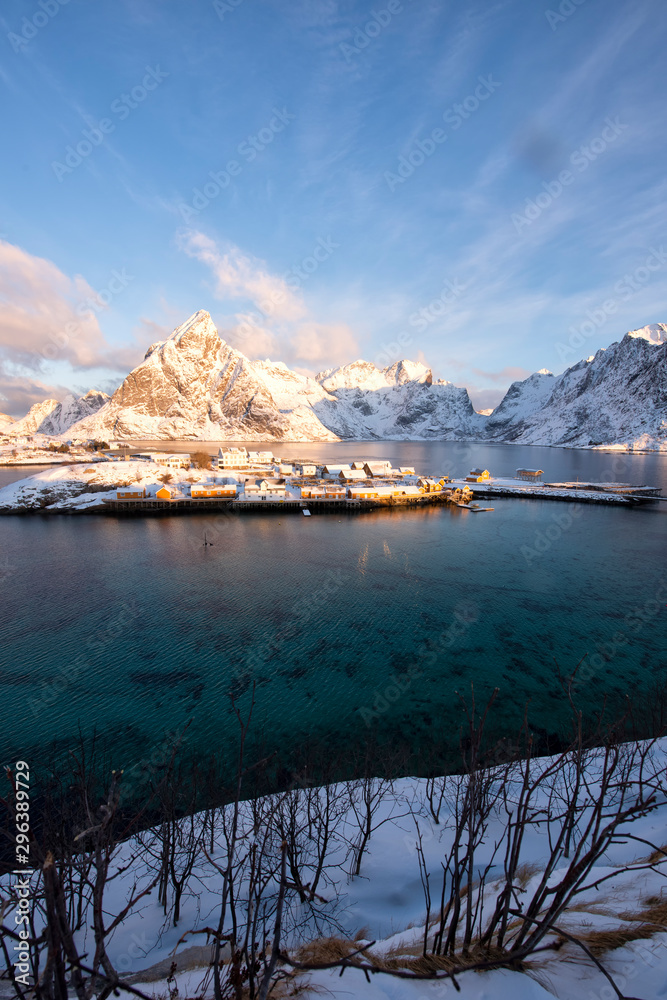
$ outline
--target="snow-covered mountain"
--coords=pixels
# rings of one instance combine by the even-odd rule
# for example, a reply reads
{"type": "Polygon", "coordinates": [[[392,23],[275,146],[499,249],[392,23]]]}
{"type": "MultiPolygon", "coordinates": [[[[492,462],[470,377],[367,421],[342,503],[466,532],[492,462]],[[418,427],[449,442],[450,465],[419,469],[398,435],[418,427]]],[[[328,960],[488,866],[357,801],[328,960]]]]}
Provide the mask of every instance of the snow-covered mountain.
{"type": "Polygon", "coordinates": [[[614,444],[648,450],[667,450],[667,324],[654,324],[628,333],[618,342],[573,366],[557,377],[544,370],[512,385],[501,403],[487,420],[485,435],[488,439],[525,444],[579,447],[614,444]]]}
{"type": "Polygon", "coordinates": [[[70,428],[70,434],[85,437],[151,438],[156,439],[335,441],[340,438],[395,438],[399,439],[468,437],[479,433],[484,421],[475,413],[466,391],[443,381],[433,382],[430,370],[418,363],[402,361],[382,370],[364,360],[311,377],[296,373],[280,362],[252,361],[221,340],[208,312],[199,311],[165,341],[151,345],[143,361],[126,379],[103,408],[70,428]]]}
{"type": "Polygon", "coordinates": [[[477,437],[483,431],[484,419],[475,412],[466,390],[443,380],[433,381],[431,370],[419,363],[404,360],[382,370],[371,363],[362,361],[319,373],[316,378],[329,397],[315,408],[321,421],[343,439],[367,439],[382,438],[411,440],[432,438],[447,440],[477,437]]]}
{"type": "Polygon", "coordinates": [[[144,358],[111,397],[92,392],[81,398],[71,397],[60,404],[53,400],[33,406],[28,415],[10,426],[12,435],[38,432],[89,438],[318,441],[387,439],[400,440],[481,440],[579,447],[616,444],[647,450],[667,450],[667,324],[656,324],[628,333],[623,339],[557,376],[543,370],[511,386],[501,404],[489,415],[475,412],[466,390],[442,379],[434,382],[430,368],[404,359],[384,369],[362,360],[308,377],[293,371],[281,362],[252,361],[221,339],[208,313],[200,310],[162,342],[151,345],[144,358]]]}
{"type": "Polygon", "coordinates": [[[39,433],[55,436],[64,434],[76,423],[96,412],[109,400],[109,396],[103,392],[92,390],[79,397],[72,394],[67,395],[61,403],[52,398],[33,405],[26,416],[13,422],[7,429],[6,433],[19,436],[39,433]]]}
{"type": "Polygon", "coordinates": [[[0,413],[0,432],[4,433],[8,432],[14,422],[15,424],[15,418],[4,413],[0,413]]]}

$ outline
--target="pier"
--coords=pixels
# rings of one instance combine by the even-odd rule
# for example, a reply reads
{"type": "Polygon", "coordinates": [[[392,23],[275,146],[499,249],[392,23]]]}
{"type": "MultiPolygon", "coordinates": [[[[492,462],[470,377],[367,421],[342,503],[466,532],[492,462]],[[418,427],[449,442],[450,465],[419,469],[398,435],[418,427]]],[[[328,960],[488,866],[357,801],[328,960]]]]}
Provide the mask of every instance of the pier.
{"type": "Polygon", "coordinates": [[[104,499],[102,512],[117,514],[186,514],[200,511],[223,510],[227,513],[244,513],[261,512],[282,513],[299,512],[307,508],[311,513],[352,513],[381,508],[414,507],[451,503],[460,505],[460,495],[454,497],[451,489],[417,497],[391,497],[368,500],[344,498],[317,498],[303,499],[296,497],[269,499],[193,499],[185,497],[177,497],[169,500],[155,499],[118,500],[104,499]]]}
{"type": "MultiPolygon", "coordinates": [[[[593,503],[618,506],[634,506],[667,499],[660,496],[660,488],[647,486],[633,487],[622,484],[532,483],[501,479],[490,479],[484,482],[467,484],[476,498],[491,498],[514,497],[530,499],[561,501],[572,503],[593,503]]],[[[452,487],[463,485],[464,481],[451,482],[452,487]]]]}

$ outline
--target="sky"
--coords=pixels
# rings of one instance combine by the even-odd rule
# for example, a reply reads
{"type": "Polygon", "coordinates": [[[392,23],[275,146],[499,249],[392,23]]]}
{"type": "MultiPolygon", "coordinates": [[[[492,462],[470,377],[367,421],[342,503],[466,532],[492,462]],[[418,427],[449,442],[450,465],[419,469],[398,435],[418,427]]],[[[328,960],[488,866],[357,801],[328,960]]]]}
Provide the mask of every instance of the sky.
{"type": "Polygon", "coordinates": [[[665,125],[664,0],[416,0],[66,0],[4,0],[0,17],[0,75],[3,148],[0,193],[0,410],[19,417],[36,401],[95,388],[112,391],[147,350],[200,308],[209,311],[222,337],[251,358],[270,358],[309,374],[363,358],[383,367],[403,358],[422,361],[439,377],[466,386],[477,409],[496,406],[511,382],[543,368],[557,373],[645,324],[667,321],[667,129],[665,125]]]}

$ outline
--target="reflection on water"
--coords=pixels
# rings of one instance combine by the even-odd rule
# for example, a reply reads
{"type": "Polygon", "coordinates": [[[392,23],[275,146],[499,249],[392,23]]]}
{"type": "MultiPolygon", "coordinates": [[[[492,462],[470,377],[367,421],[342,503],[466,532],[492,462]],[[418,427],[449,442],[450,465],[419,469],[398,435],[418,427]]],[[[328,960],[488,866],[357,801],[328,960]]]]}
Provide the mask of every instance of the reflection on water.
{"type": "MultiPolygon", "coordinates": [[[[54,740],[62,753],[72,745],[80,728],[88,740],[96,730],[115,767],[130,768],[190,721],[183,756],[229,755],[237,734],[229,693],[245,708],[256,685],[255,745],[298,766],[305,746],[359,749],[370,739],[412,755],[405,767],[424,770],[435,753],[457,742],[461,697],[473,683],[479,700],[498,687],[497,725],[507,733],[516,729],[528,701],[531,723],[545,738],[557,734],[565,719],[559,671],[569,675],[586,653],[592,663],[577,693],[586,706],[600,705],[603,695],[640,694],[665,679],[667,597],[655,611],[667,533],[667,519],[657,506],[635,510],[587,506],[567,523],[568,504],[494,499],[495,512],[482,518],[458,509],[393,510],[341,517],[207,515],[177,518],[15,517],[0,520],[8,572],[0,580],[3,595],[0,760],[29,759],[37,770],[48,763],[54,740]],[[214,546],[202,546],[204,529],[214,546]]],[[[504,473],[521,464],[538,465],[565,479],[584,461],[607,462],[611,456],[556,450],[475,447],[465,465],[482,464],[504,473]]],[[[390,457],[429,471],[446,469],[446,445],[345,445],[346,457],[390,457]]],[[[655,455],[623,458],[640,464],[632,479],[659,483],[666,462],[655,455]]],[[[281,455],[313,455],[338,446],[280,446],[281,455]]]]}

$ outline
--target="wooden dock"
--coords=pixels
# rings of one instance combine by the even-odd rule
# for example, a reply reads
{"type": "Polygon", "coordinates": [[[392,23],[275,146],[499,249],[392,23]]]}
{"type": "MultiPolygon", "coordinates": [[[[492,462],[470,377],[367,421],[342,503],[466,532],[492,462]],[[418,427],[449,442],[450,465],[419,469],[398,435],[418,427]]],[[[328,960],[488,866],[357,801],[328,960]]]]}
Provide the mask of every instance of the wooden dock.
{"type": "Polygon", "coordinates": [[[414,497],[390,497],[365,500],[361,499],[337,498],[317,498],[303,499],[294,497],[272,500],[238,499],[193,499],[185,497],[168,500],[147,499],[124,500],[104,499],[104,508],[96,508],[103,513],[129,515],[141,515],[190,514],[199,511],[224,511],[228,513],[298,513],[307,508],[312,513],[356,513],[381,508],[392,508],[415,507],[455,502],[450,499],[450,490],[414,497]]]}
{"type": "Polygon", "coordinates": [[[647,488],[645,492],[639,494],[580,489],[568,487],[557,488],[546,485],[518,485],[514,486],[495,483],[474,483],[469,485],[473,492],[475,499],[484,500],[493,498],[514,497],[526,499],[548,500],[575,503],[592,503],[619,506],[634,506],[658,501],[662,498],[655,495],[652,488],[647,488]]]}

